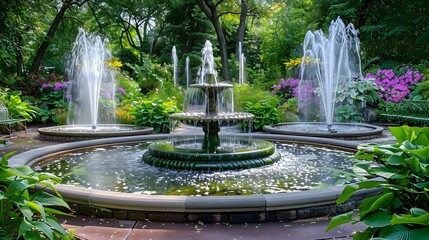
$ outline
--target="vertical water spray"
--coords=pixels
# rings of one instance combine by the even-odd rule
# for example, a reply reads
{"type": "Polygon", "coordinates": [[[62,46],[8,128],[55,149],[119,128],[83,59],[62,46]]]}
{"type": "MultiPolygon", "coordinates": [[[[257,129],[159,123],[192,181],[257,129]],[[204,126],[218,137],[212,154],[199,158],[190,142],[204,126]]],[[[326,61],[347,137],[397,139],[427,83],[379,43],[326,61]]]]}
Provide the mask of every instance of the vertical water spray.
{"type": "Polygon", "coordinates": [[[115,108],[116,110],[115,94],[116,84],[114,76],[114,71],[109,67],[107,63],[111,58],[111,53],[106,47],[108,42],[105,38],[104,40],[99,36],[95,36],[88,34],[81,28],[80,28],[72,49],[71,56],[67,62],[66,73],[72,83],[68,89],[67,96],[70,96],[69,105],[68,124],[90,124],[94,131],[99,123],[114,123],[115,119],[115,108]],[[99,105],[101,99],[106,100],[101,111],[99,105]]]}
{"type": "Polygon", "coordinates": [[[332,21],[329,29],[329,33],[326,37],[320,29],[314,32],[308,31],[305,37],[303,47],[303,56],[301,66],[301,84],[305,81],[311,81],[315,83],[315,86],[321,98],[324,112],[329,131],[336,131],[330,128],[332,127],[335,109],[337,88],[357,77],[361,77],[361,65],[359,51],[360,42],[357,36],[357,32],[352,24],[346,26],[339,17],[336,21],[332,21]]]}
{"type": "Polygon", "coordinates": [[[239,42],[238,59],[239,57],[239,79],[238,83],[240,84],[244,84],[246,80],[245,67],[246,60],[245,59],[244,53],[242,51],[242,44],[243,43],[239,42]]]}
{"type": "Polygon", "coordinates": [[[176,51],[176,48],[177,47],[173,46],[172,51],[172,56],[171,54],[173,66],[173,78],[174,86],[177,86],[178,82],[178,59],[176,51]]]}
{"type": "Polygon", "coordinates": [[[186,84],[186,88],[189,88],[190,80],[191,73],[190,70],[190,59],[188,55],[186,58],[185,64],[185,68],[186,84]]]}

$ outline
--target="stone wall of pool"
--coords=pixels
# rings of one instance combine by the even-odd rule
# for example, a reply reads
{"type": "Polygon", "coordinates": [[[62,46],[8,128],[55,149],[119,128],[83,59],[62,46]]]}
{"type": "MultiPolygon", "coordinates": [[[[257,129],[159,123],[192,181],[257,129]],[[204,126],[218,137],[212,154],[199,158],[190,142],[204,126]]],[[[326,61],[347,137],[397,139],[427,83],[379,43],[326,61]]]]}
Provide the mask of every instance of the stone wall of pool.
{"type": "MultiPolygon", "coordinates": [[[[107,218],[175,222],[209,222],[240,223],[278,221],[284,221],[332,215],[355,209],[366,196],[375,194],[378,190],[356,192],[349,202],[336,206],[335,202],[345,186],[340,186],[304,191],[283,193],[239,196],[186,196],[144,195],[96,190],[59,184],[55,185],[57,189],[75,212],[79,214],[107,218]]],[[[107,138],[67,143],[36,149],[15,156],[10,159],[11,166],[31,165],[47,157],[80,148],[90,148],[96,146],[118,144],[123,144],[164,139],[170,135],[145,135],[115,138],[107,138]]],[[[334,139],[311,137],[290,136],[271,134],[252,134],[252,137],[257,138],[283,142],[295,142],[338,147],[349,149],[356,149],[356,144],[342,140],[334,139]]]]}

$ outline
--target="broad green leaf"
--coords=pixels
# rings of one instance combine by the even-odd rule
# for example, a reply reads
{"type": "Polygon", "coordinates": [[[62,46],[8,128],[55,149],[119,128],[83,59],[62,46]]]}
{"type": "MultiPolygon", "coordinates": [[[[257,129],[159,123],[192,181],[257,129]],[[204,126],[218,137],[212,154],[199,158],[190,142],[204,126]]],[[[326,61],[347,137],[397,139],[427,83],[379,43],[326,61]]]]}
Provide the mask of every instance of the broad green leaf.
{"type": "Polygon", "coordinates": [[[32,222],[29,222],[24,218],[20,225],[18,232],[18,237],[17,235],[18,239],[20,237],[30,230],[30,229],[34,227],[31,223],[32,222]]]}
{"type": "Polygon", "coordinates": [[[370,176],[369,172],[368,174],[368,170],[369,168],[371,163],[367,162],[363,163],[358,163],[354,165],[352,169],[354,173],[359,175],[362,176],[370,176]]]}
{"type": "Polygon", "coordinates": [[[333,217],[329,223],[329,224],[325,230],[327,232],[340,225],[350,222],[354,221],[353,220],[352,218],[353,212],[346,212],[348,213],[341,214],[334,217],[333,217]]]}
{"type": "Polygon", "coordinates": [[[342,192],[336,201],[337,204],[339,204],[343,203],[351,197],[353,193],[357,191],[359,187],[351,185],[347,185],[342,192]]]}
{"type": "Polygon", "coordinates": [[[376,181],[378,180],[368,180],[366,181],[358,182],[357,184],[359,187],[359,189],[372,189],[378,187],[382,184],[386,183],[386,181],[382,180],[376,181]]]}
{"type": "Polygon", "coordinates": [[[61,183],[62,179],[59,177],[53,174],[44,172],[38,175],[38,177],[40,181],[49,180],[53,181],[55,183],[61,183]]]}
{"type": "Polygon", "coordinates": [[[407,135],[404,130],[404,128],[400,127],[389,127],[389,130],[394,137],[395,137],[397,142],[400,144],[402,144],[402,142],[409,139],[407,135]]]}
{"type": "Polygon", "coordinates": [[[420,163],[419,159],[415,156],[411,157],[406,159],[405,160],[409,166],[411,170],[415,173],[418,173],[420,169],[420,163]]]}
{"type": "Polygon", "coordinates": [[[353,240],[373,239],[375,238],[371,238],[381,229],[379,228],[367,228],[362,232],[355,232],[357,233],[353,236],[353,240]]]}
{"type": "Polygon", "coordinates": [[[51,240],[53,240],[54,239],[53,232],[49,225],[47,223],[38,221],[33,221],[32,223],[38,230],[42,232],[51,240]]]}
{"type": "Polygon", "coordinates": [[[375,175],[388,179],[396,179],[396,180],[400,179],[407,178],[409,174],[409,170],[406,171],[402,173],[398,173],[398,169],[392,167],[386,166],[383,166],[379,167],[375,167],[370,169],[369,172],[375,175]]]}
{"type": "Polygon", "coordinates": [[[407,140],[403,142],[402,143],[400,147],[400,149],[405,150],[416,150],[417,148],[417,146],[416,146],[407,140]]]}
{"type": "Polygon", "coordinates": [[[18,194],[33,185],[28,184],[28,182],[24,180],[19,179],[14,181],[9,185],[9,186],[7,190],[5,195],[7,196],[11,196],[15,194],[18,194]]]}
{"type": "Polygon", "coordinates": [[[415,186],[419,189],[429,188],[429,182],[420,182],[422,183],[418,183],[412,184],[415,186]]]}
{"type": "Polygon", "coordinates": [[[390,226],[382,229],[379,237],[387,239],[404,240],[429,240],[429,228],[415,229],[411,230],[402,225],[393,225],[395,226],[390,226]]]}
{"type": "MultiPolygon", "coordinates": [[[[366,211],[361,211],[361,217],[373,211],[377,210],[381,208],[384,208],[390,205],[391,204],[390,202],[393,198],[394,197],[393,193],[389,193],[386,193],[376,197],[379,197],[374,200],[369,206],[366,211]]],[[[367,200],[368,198],[364,199],[367,200]]],[[[361,206],[363,203],[362,201],[362,203],[361,206]]]]}
{"type": "Polygon", "coordinates": [[[399,166],[400,165],[406,165],[405,158],[407,157],[403,155],[392,155],[386,159],[385,163],[391,165],[399,166]]]}
{"type": "Polygon", "coordinates": [[[30,221],[32,220],[33,214],[32,209],[31,211],[30,207],[23,205],[25,206],[20,206],[19,209],[26,219],[30,221]]]}
{"type": "Polygon", "coordinates": [[[391,224],[392,217],[392,213],[391,213],[387,211],[377,210],[366,215],[359,220],[369,227],[383,227],[387,226],[391,224]]]}
{"type": "Polygon", "coordinates": [[[355,158],[357,159],[371,161],[374,159],[374,154],[359,153],[361,154],[356,153],[355,158]]]}
{"type": "Polygon", "coordinates": [[[392,223],[393,225],[400,224],[416,224],[420,225],[429,226],[429,214],[425,214],[420,216],[415,217],[411,215],[400,215],[394,214],[393,218],[392,219],[392,223]]]}
{"type": "Polygon", "coordinates": [[[42,204],[38,202],[32,201],[30,201],[26,203],[26,205],[40,214],[41,214],[42,219],[45,220],[46,220],[46,215],[42,204]]]}
{"type": "Polygon", "coordinates": [[[48,213],[58,215],[70,216],[74,216],[74,215],[66,213],[62,211],[55,209],[54,208],[44,207],[45,213],[48,213]]]}
{"type": "Polygon", "coordinates": [[[421,216],[429,213],[425,210],[420,208],[411,208],[410,211],[411,215],[415,217],[421,216]]]}
{"type": "Polygon", "coordinates": [[[2,157],[1,162],[1,166],[5,166],[4,167],[8,166],[8,159],[11,158],[9,157],[15,153],[16,152],[7,152],[9,153],[5,153],[2,157]]]}
{"type": "Polygon", "coordinates": [[[67,232],[60,224],[55,218],[49,217],[48,217],[46,221],[53,229],[61,234],[61,235],[66,236],[67,236],[68,233],[67,232]]]}
{"type": "Polygon", "coordinates": [[[42,192],[34,197],[33,200],[34,201],[41,203],[44,206],[61,206],[67,208],[69,208],[68,204],[63,200],[60,198],[45,192],[42,192]]]}
{"type": "Polygon", "coordinates": [[[425,160],[429,159],[429,145],[426,147],[414,150],[409,150],[408,152],[415,154],[419,156],[423,159],[425,160]]]}

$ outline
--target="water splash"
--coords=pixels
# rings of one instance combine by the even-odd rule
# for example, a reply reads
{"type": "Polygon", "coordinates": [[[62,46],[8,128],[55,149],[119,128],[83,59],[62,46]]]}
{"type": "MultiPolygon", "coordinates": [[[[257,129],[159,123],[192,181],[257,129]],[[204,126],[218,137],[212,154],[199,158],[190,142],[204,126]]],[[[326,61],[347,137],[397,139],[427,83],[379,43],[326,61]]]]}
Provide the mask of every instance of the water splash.
{"type": "Polygon", "coordinates": [[[172,56],[171,54],[173,66],[173,78],[174,86],[177,86],[178,84],[178,59],[177,55],[176,48],[177,47],[173,46],[172,51],[172,56]]]}
{"type": "Polygon", "coordinates": [[[239,62],[239,79],[238,83],[241,84],[245,84],[246,80],[246,75],[245,71],[246,59],[243,52],[242,51],[242,44],[243,43],[239,42],[239,48],[238,52],[239,62]]]}
{"type": "Polygon", "coordinates": [[[83,28],[80,28],[72,49],[71,56],[67,63],[66,73],[72,83],[68,88],[67,96],[71,96],[69,104],[68,124],[90,124],[94,130],[98,123],[115,123],[116,111],[115,93],[116,87],[116,83],[113,69],[109,67],[107,63],[111,58],[111,52],[107,49],[108,39],[103,39],[99,36],[94,36],[86,33],[83,28]],[[100,107],[101,101],[105,103],[100,107]]]}
{"type": "Polygon", "coordinates": [[[186,57],[185,66],[185,70],[186,82],[186,86],[188,90],[189,87],[191,75],[190,68],[190,60],[189,56],[186,57]]]}
{"type": "Polygon", "coordinates": [[[332,125],[334,116],[337,89],[343,85],[349,82],[354,78],[358,78],[362,76],[361,65],[361,61],[359,53],[360,42],[357,36],[357,32],[352,24],[345,26],[344,22],[339,17],[337,20],[331,22],[328,37],[320,29],[314,32],[308,31],[305,37],[303,47],[303,56],[301,66],[301,84],[305,82],[312,82],[320,95],[324,113],[328,127],[332,125]]]}

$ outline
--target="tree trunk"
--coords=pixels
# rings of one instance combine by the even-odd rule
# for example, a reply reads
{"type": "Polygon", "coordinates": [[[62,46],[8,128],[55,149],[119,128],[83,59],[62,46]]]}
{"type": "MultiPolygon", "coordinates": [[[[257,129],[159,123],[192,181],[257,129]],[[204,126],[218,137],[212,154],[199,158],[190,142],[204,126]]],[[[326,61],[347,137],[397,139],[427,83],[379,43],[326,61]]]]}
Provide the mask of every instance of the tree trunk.
{"type": "Polygon", "coordinates": [[[243,45],[245,34],[246,21],[248,9],[248,5],[247,0],[241,0],[241,9],[239,26],[237,32],[236,52],[236,56],[238,60],[239,58],[239,44],[241,41],[242,47],[243,45]]]}
{"type": "Polygon", "coordinates": [[[220,2],[216,5],[210,0],[196,0],[197,3],[203,12],[206,16],[211,22],[214,28],[216,33],[219,46],[221,61],[222,67],[221,71],[224,82],[225,81],[229,82],[230,80],[229,76],[228,61],[228,57],[225,37],[222,29],[221,26],[217,12],[216,7],[220,2]]]}
{"type": "Polygon", "coordinates": [[[71,1],[69,0],[65,0],[60,10],[57,14],[48,31],[43,41],[40,46],[34,59],[29,72],[33,73],[37,71],[46,52],[49,46],[51,39],[54,37],[57,30],[60,24],[67,9],[71,6],[71,1]]]}
{"type": "Polygon", "coordinates": [[[16,41],[17,46],[15,50],[16,54],[16,72],[17,76],[22,76],[23,74],[23,70],[24,60],[22,52],[21,46],[23,46],[23,41],[22,34],[21,36],[19,32],[16,41]]]}

